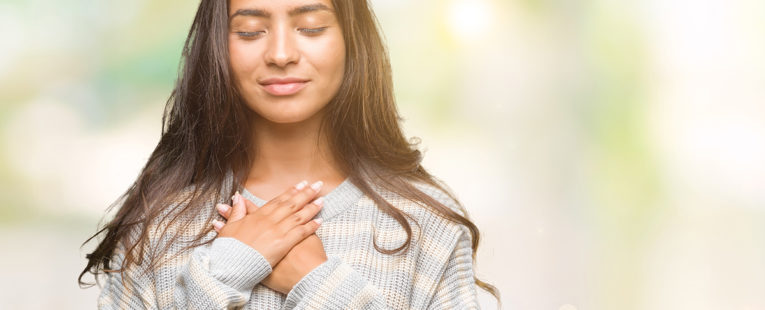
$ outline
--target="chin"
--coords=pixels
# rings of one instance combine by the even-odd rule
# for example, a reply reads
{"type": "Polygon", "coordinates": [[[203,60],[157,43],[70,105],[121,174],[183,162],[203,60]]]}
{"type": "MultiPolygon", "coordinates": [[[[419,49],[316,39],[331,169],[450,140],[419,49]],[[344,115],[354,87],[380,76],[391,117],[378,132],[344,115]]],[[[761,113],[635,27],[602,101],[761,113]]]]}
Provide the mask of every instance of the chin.
{"type": "Polygon", "coordinates": [[[300,109],[293,110],[291,109],[282,109],[276,110],[266,111],[259,115],[263,118],[273,123],[283,124],[294,123],[299,123],[307,120],[316,114],[312,110],[300,109]]]}
{"type": "Polygon", "coordinates": [[[270,116],[264,116],[265,119],[273,123],[282,124],[300,123],[300,122],[304,121],[308,118],[306,117],[287,115],[272,115],[270,116]]]}
{"type": "Polygon", "coordinates": [[[299,123],[311,119],[325,107],[321,103],[314,100],[307,100],[306,98],[316,97],[314,93],[303,93],[291,98],[286,97],[276,98],[265,93],[261,93],[251,97],[251,101],[248,104],[251,110],[258,114],[260,118],[272,123],[280,124],[299,123]]]}

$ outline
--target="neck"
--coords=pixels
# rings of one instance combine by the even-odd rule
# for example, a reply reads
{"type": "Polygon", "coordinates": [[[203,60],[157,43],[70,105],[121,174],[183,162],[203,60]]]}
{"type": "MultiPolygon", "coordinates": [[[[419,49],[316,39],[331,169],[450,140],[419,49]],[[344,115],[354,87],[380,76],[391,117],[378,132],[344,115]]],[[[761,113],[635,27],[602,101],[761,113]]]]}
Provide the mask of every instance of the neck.
{"type": "Polygon", "coordinates": [[[252,136],[255,150],[255,159],[249,173],[247,183],[249,188],[260,188],[266,196],[270,192],[280,192],[304,179],[310,182],[321,180],[328,185],[336,185],[342,182],[345,178],[338,168],[330,149],[325,135],[319,136],[320,114],[301,122],[285,124],[271,122],[258,116],[254,123],[252,136]]]}

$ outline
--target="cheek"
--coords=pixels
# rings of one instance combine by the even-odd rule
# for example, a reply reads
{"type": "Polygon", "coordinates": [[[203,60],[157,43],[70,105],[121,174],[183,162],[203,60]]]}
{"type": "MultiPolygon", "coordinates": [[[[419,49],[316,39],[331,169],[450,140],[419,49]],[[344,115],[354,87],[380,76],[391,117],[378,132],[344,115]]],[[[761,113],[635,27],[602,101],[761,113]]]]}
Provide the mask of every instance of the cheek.
{"type": "Polygon", "coordinates": [[[331,58],[333,62],[333,64],[336,69],[337,70],[341,76],[344,71],[345,57],[345,50],[343,46],[341,46],[338,49],[337,46],[333,52],[333,57],[331,58]]]}
{"type": "Polygon", "coordinates": [[[235,75],[240,76],[252,70],[254,65],[253,61],[253,57],[249,57],[246,55],[252,55],[253,51],[249,50],[246,46],[240,43],[234,41],[229,43],[229,49],[230,66],[232,70],[235,75]]]}
{"type": "Polygon", "coordinates": [[[341,36],[333,40],[330,40],[320,49],[321,53],[315,55],[316,62],[326,76],[330,78],[329,82],[333,84],[337,84],[337,80],[341,80],[344,72],[345,58],[345,47],[341,36]]]}

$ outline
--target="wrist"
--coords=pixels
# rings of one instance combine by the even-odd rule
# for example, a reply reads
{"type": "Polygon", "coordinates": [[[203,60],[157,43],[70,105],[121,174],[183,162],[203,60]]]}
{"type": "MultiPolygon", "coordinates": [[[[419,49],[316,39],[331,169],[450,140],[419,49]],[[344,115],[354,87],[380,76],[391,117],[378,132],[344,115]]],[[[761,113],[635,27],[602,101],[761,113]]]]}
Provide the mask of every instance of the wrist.
{"type": "Polygon", "coordinates": [[[303,264],[304,268],[301,273],[303,277],[304,277],[312,271],[324,263],[328,260],[326,256],[324,255],[323,255],[319,257],[312,257],[306,260],[307,261],[303,264]]]}
{"type": "Polygon", "coordinates": [[[328,284],[328,281],[338,281],[337,276],[333,277],[332,275],[338,267],[342,266],[342,260],[337,257],[329,257],[327,260],[312,270],[293,286],[287,295],[285,301],[285,308],[294,308],[297,302],[317,292],[332,293],[327,291],[331,289],[326,286],[334,287],[334,284],[328,284]]]}

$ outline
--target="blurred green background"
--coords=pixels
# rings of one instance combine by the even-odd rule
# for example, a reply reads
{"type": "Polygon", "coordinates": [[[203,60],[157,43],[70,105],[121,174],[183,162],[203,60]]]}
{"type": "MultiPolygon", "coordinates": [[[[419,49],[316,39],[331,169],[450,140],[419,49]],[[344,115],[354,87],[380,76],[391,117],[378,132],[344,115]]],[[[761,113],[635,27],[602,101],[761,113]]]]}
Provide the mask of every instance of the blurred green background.
{"type": "MultiPolygon", "coordinates": [[[[421,137],[426,166],[453,189],[483,233],[477,261],[478,276],[500,288],[506,309],[765,309],[765,2],[760,0],[545,1],[541,0],[374,0],[374,6],[390,50],[396,94],[407,135],[421,137]]],[[[107,207],[132,183],[159,138],[162,109],[175,81],[182,45],[199,1],[5,0],[0,1],[0,233],[0,309],[95,309],[98,287],[80,290],[75,281],[94,242],[81,249],[80,244],[94,232],[107,207]]],[[[479,290],[483,307],[492,308],[495,301],[479,290]]]]}

